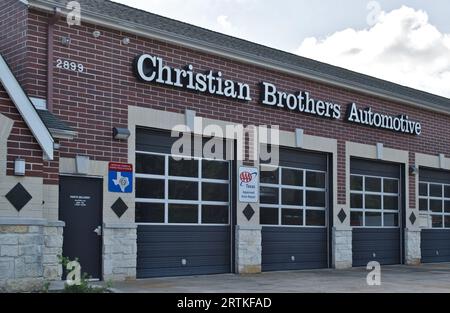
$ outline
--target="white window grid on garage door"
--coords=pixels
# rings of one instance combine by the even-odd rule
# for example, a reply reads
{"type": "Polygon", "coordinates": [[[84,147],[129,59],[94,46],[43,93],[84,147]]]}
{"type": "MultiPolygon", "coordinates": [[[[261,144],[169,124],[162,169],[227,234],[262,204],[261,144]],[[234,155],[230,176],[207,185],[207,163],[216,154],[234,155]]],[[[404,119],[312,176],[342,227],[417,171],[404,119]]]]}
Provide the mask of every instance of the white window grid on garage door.
{"type": "Polygon", "coordinates": [[[275,170],[276,171],[278,168],[278,184],[260,183],[260,188],[265,187],[276,189],[278,189],[278,204],[266,204],[260,201],[260,208],[276,208],[278,211],[278,224],[264,224],[263,226],[290,228],[328,228],[328,217],[327,210],[329,201],[328,196],[328,177],[327,172],[323,171],[302,169],[301,168],[281,166],[264,165],[260,167],[262,172],[263,168],[275,170]],[[286,225],[282,224],[282,209],[287,209],[302,210],[303,216],[303,225],[286,225]],[[282,193],[283,189],[296,190],[302,191],[303,195],[303,205],[282,205],[282,193]],[[282,176],[283,170],[291,170],[301,172],[303,177],[302,186],[282,185],[282,176]],[[323,207],[306,206],[306,192],[311,191],[323,192],[325,197],[325,206],[323,207]],[[325,188],[306,187],[307,183],[306,182],[308,172],[313,173],[325,174],[325,188]],[[307,225],[307,211],[316,211],[323,212],[325,216],[325,220],[324,225],[318,226],[307,225]]]}
{"type": "Polygon", "coordinates": [[[427,219],[427,224],[428,228],[439,229],[450,229],[450,185],[448,184],[435,183],[431,182],[420,181],[419,188],[419,208],[421,216],[425,215],[427,219]],[[433,211],[431,203],[434,201],[441,204],[441,211],[437,212],[433,211]],[[441,196],[432,196],[431,188],[436,188],[441,191],[441,196]],[[426,188],[426,195],[421,195],[422,188],[426,188]],[[426,201],[426,211],[424,207],[426,201]]]}
{"type": "Polygon", "coordinates": [[[351,187],[350,193],[350,197],[353,195],[362,195],[362,207],[354,207],[351,205],[350,209],[351,213],[362,213],[362,217],[363,225],[359,226],[351,226],[354,228],[389,228],[394,229],[400,227],[400,208],[401,204],[400,199],[400,180],[395,178],[386,177],[378,176],[364,175],[360,175],[352,174],[350,179],[358,177],[362,179],[362,190],[353,190],[351,187]],[[381,191],[378,192],[374,191],[366,191],[366,180],[369,178],[377,179],[381,180],[381,191]],[[381,225],[377,226],[371,226],[367,225],[367,221],[366,216],[367,213],[374,213],[381,214],[381,225]],[[366,196],[380,196],[380,208],[376,209],[366,208],[366,196]],[[397,197],[397,210],[385,209],[384,204],[384,197],[397,197]],[[395,193],[385,192],[385,184],[384,184],[386,180],[391,181],[395,181],[397,184],[397,192],[395,193]],[[397,226],[386,226],[385,219],[385,215],[397,214],[397,226]]]}
{"type": "Polygon", "coordinates": [[[164,180],[164,199],[140,198],[136,198],[136,203],[160,204],[164,204],[164,223],[137,223],[137,225],[152,225],[156,226],[161,225],[186,226],[229,226],[231,222],[231,214],[230,210],[231,198],[231,188],[230,184],[231,172],[231,163],[228,161],[186,156],[155,153],[140,151],[136,151],[136,154],[147,155],[160,156],[164,157],[164,175],[157,175],[136,173],[136,178],[156,180],[164,180]],[[198,200],[175,200],[169,199],[169,181],[186,182],[193,182],[198,183],[198,200]],[[169,205],[194,205],[198,206],[198,219],[197,223],[169,223],[169,205]],[[169,162],[172,157],[184,160],[196,160],[198,163],[198,177],[191,177],[169,176],[169,162]],[[216,223],[214,224],[202,223],[202,206],[226,206],[228,209],[228,223],[224,224],[216,223]],[[202,201],[202,187],[203,183],[208,183],[228,185],[228,201],[224,202],[218,201],[202,201]],[[224,163],[228,163],[228,180],[212,179],[207,179],[202,177],[202,161],[211,161],[224,163]]]}

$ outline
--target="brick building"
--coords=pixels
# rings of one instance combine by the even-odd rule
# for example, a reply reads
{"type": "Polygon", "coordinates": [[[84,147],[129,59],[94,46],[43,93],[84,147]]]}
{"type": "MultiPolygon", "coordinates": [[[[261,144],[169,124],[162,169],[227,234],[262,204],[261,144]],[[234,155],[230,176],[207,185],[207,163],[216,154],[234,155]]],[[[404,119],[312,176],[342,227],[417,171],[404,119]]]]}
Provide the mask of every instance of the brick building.
{"type": "MultiPolygon", "coordinates": [[[[119,280],[152,277],[224,273],[254,273],[269,271],[364,266],[372,260],[385,264],[412,264],[450,261],[450,138],[447,125],[450,121],[450,100],[176,21],[104,0],[81,0],[81,25],[68,25],[73,9],[66,9],[67,0],[1,0],[0,5],[0,251],[0,290],[26,290],[39,288],[45,280],[61,279],[62,271],[56,255],[80,258],[82,269],[94,278],[119,280]],[[209,126],[280,126],[279,165],[254,164],[234,159],[213,160],[197,153],[191,160],[175,161],[173,157],[171,130],[178,125],[191,126],[192,135],[207,144],[209,126]],[[257,187],[256,193],[243,202],[242,174],[250,171],[257,187]],[[204,128],[194,128],[200,121],[204,128]]],[[[226,150],[236,152],[238,137],[223,133],[226,150]]]]}

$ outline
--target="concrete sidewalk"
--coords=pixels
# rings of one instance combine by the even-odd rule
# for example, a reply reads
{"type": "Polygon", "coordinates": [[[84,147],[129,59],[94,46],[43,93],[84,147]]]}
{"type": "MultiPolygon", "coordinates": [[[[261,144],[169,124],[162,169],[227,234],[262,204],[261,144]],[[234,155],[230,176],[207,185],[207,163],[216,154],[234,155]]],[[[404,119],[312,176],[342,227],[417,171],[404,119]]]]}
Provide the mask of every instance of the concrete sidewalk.
{"type": "Polygon", "coordinates": [[[255,275],[235,275],[231,274],[221,275],[150,279],[124,282],[112,284],[115,292],[124,293],[333,293],[337,292],[348,293],[370,292],[379,293],[450,293],[450,264],[437,264],[433,265],[409,266],[388,266],[382,267],[382,286],[369,287],[365,281],[369,272],[362,268],[357,268],[345,270],[335,270],[331,269],[321,270],[264,273],[255,275]]]}

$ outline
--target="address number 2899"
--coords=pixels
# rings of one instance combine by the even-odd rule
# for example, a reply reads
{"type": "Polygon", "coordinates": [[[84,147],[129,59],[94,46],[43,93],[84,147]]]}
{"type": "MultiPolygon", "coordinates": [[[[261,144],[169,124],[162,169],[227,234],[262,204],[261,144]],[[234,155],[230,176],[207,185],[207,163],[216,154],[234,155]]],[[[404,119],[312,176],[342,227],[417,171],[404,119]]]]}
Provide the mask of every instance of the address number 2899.
{"type": "Polygon", "coordinates": [[[60,69],[62,69],[76,72],[83,73],[85,69],[85,68],[83,64],[72,61],[60,59],[57,59],[56,67],[60,69]]]}

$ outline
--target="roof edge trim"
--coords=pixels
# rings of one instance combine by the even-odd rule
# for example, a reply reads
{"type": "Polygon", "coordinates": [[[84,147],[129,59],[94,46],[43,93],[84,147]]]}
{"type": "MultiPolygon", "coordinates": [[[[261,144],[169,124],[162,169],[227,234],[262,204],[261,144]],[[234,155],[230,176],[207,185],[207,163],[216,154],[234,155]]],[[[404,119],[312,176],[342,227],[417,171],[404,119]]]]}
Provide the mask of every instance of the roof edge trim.
{"type": "Polygon", "coordinates": [[[0,81],[25,122],[45,154],[46,159],[50,160],[54,160],[54,139],[38,114],[35,108],[12,72],[9,66],[1,54],[0,55],[0,81]]]}

